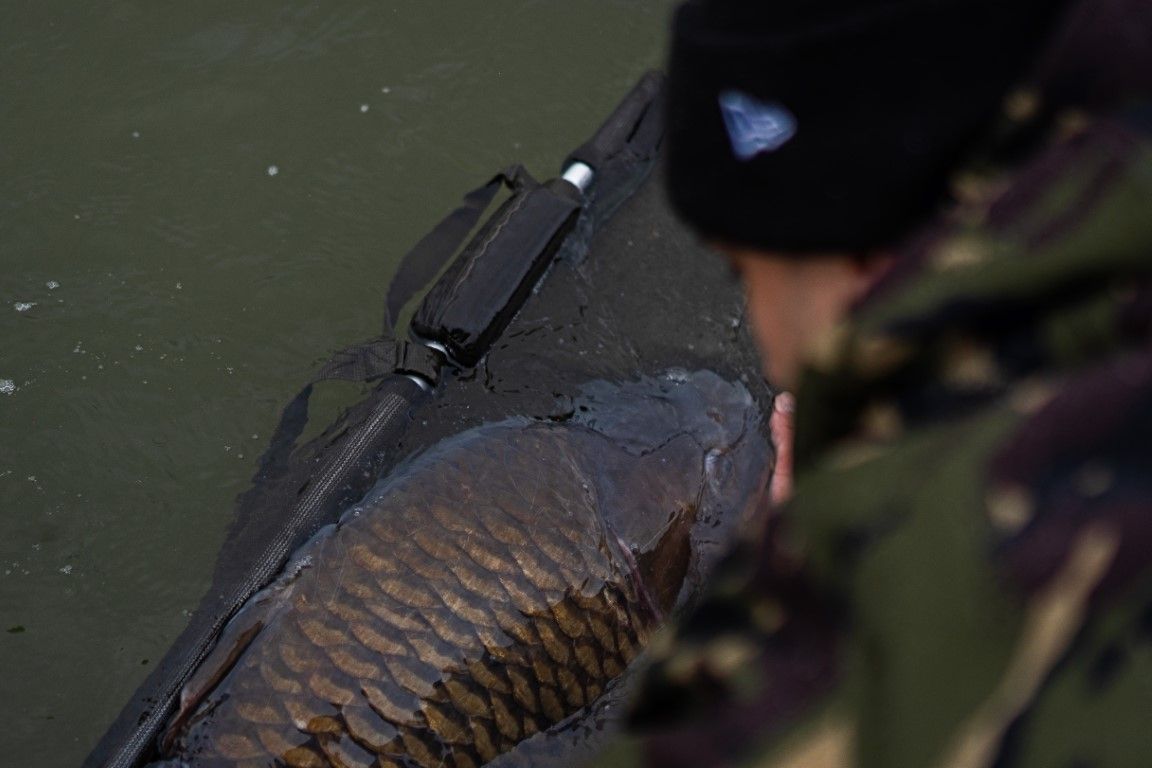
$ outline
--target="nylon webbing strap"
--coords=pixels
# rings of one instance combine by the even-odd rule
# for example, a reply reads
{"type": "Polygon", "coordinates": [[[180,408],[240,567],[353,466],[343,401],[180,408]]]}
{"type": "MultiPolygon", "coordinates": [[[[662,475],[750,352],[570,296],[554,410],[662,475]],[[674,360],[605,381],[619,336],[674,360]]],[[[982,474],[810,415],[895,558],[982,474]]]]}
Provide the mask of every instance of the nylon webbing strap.
{"type": "Polygon", "coordinates": [[[388,337],[381,337],[364,343],[346,348],[336,353],[319,371],[310,384],[326,380],[339,380],[359,382],[371,382],[391,373],[414,374],[420,375],[434,386],[438,381],[440,368],[444,359],[440,353],[421,344],[403,340],[398,341],[388,337]]]}
{"type": "Polygon", "coordinates": [[[462,204],[449,214],[426,235],[405,255],[391,283],[386,300],[387,330],[393,329],[403,307],[414,295],[431,282],[461,245],[468,234],[475,226],[501,187],[505,185],[514,190],[523,185],[527,175],[522,166],[516,164],[497,174],[483,185],[465,195],[462,204]]]}

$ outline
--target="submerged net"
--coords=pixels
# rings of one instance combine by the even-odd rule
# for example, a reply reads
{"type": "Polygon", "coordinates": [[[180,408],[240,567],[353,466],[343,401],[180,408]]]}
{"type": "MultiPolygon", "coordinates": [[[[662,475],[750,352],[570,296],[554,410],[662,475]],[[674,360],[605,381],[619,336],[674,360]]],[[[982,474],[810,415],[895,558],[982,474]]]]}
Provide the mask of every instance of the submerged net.
{"type": "Polygon", "coordinates": [[[742,382],[764,408],[771,400],[746,331],[740,293],[725,269],[674,219],[665,200],[657,166],[662,123],[657,88],[649,94],[645,115],[614,116],[598,136],[609,135],[614,144],[590,142],[572,156],[595,164],[598,178],[545,275],[479,364],[469,369],[442,368],[437,378],[434,361],[405,358],[409,351],[378,340],[336,360],[289,406],[249,491],[238,500],[236,519],[221,550],[211,586],[182,636],[139,689],[84,765],[133,768],[149,758],[157,732],[170,715],[179,686],[241,603],[273,579],[291,553],[366,493],[395,463],[473,426],[514,417],[561,421],[573,415],[582,386],[596,380],[626,382],[675,370],[712,370],[727,380],[742,382]],[[327,377],[373,382],[371,394],[345,412],[318,437],[302,446],[295,445],[307,421],[308,394],[327,377]],[[427,392],[414,379],[393,372],[398,368],[440,379],[434,392],[427,392]]]}

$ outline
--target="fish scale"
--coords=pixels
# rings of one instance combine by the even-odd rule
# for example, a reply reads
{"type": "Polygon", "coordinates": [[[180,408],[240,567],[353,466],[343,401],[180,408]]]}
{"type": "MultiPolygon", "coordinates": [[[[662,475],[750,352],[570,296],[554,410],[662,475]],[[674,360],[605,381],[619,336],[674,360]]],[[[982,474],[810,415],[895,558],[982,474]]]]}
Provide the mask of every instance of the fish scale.
{"type": "Polygon", "coordinates": [[[278,584],[267,623],[221,682],[206,696],[174,739],[174,752],[189,765],[239,766],[268,752],[288,766],[479,766],[591,703],[638,652],[657,622],[628,559],[615,543],[575,458],[570,431],[548,425],[518,425],[516,440],[494,440],[494,449],[464,451],[461,445],[441,462],[432,454],[372,502],[367,502],[315,543],[311,558],[331,567],[305,567],[287,584],[278,584]],[[483,503],[468,505],[468,485],[450,480],[457,473],[486,480],[483,503]],[[430,487],[466,495],[429,499],[430,487]]]}

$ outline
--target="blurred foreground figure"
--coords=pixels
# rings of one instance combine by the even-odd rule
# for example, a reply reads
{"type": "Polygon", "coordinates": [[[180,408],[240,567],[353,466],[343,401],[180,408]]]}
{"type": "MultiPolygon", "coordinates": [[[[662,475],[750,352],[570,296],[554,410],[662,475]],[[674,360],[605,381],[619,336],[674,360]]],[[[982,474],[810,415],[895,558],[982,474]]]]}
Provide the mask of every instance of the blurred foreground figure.
{"type": "Polygon", "coordinates": [[[1152,255],[1152,7],[1146,0],[839,2],[730,2],[693,0],[677,13],[670,67],[669,190],[679,213],[728,257],[746,287],[751,321],[771,380],[796,392],[795,492],[761,536],[730,557],[697,610],[657,645],[632,716],[632,737],[601,757],[601,765],[1099,768],[1152,765],[1152,255]]]}

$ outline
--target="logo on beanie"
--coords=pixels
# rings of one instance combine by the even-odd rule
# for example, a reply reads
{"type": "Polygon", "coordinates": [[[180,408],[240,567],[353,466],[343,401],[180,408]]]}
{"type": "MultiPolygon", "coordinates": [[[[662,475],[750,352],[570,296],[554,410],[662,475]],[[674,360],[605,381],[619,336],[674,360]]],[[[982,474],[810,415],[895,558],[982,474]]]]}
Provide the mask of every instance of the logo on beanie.
{"type": "Polygon", "coordinates": [[[762,153],[775,151],[784,145],[795,135],[797,126],[796,119],[783,105],[773,102],[763,102],[739,91],[729,90],[720,93],[719,104],[735,156],[742,161],[747,161],[762,153]]]}

